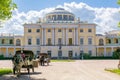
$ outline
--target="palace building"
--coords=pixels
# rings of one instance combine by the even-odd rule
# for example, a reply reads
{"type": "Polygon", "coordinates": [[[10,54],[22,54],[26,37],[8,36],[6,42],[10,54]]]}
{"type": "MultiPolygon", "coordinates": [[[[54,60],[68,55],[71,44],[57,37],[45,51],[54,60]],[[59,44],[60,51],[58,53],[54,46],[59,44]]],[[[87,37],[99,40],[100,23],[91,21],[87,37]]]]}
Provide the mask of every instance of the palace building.
{"type": "Polygon", "coordinates": [[[40,53],[46,53],[52,58],[79,58],[81,55],[82,54],[86,53],[91,55],[92,56],[112,56],[113,51],[117,49],[119,47],[120,43],[120,38],[119,31],[112,31],[108,32],[104,35],[98,34],[96,34],[96,24],[94,23],[90,23],[86,21],[85,22],[80,20],[80,18],[76,18],[74,14],[62,8],[57,8],[51,12],[46,14],[44,17],[44,19],[40,19],[34,23],[24,24],[24,35],[6,34],[2,34],[1,32],[0,39],[0,54],[2,54],[6,57],[12,57],[18,49],[19,50],[23,50],[21,49],[28,50],[32,50],[36,56],[37,55],[40,53]]]}

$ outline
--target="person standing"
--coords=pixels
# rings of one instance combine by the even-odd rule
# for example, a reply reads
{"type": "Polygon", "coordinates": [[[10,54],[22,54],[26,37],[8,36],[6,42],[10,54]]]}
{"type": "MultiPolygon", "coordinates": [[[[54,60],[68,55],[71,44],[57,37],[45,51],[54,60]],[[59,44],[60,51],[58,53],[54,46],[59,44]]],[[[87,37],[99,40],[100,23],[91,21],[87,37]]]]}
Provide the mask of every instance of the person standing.
{"type": "Polygon", "coordinates": [[[44,56],[41,56],[40,58],[40,62],[41,66],[44,66],[44,56]]]}
{"type": "Polygon", "coordinates": [[[21,56],[24,62],[25,60],[25,55],[22,51],[21,56]]]}

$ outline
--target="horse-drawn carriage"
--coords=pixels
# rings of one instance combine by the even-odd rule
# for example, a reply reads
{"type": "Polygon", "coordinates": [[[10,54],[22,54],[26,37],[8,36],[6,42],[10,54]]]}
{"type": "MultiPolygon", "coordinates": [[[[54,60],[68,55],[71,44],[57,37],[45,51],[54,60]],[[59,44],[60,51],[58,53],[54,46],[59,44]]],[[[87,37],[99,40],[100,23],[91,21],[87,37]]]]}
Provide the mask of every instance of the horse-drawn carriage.
{"type": "Polygon", "coordinates": [[[44,63],[47,63],[48,66],[50,62],[50,58],[48,54],[46,53],[40,53],[39,55],[39,59],[40,63],[42,59],[43,63],[44,66],[44,63]]]}
{"type": "Polygon", "coordinates": [[[30,72],[30,67],[34,73],[34,67],[33,63],[34,53],[32,51],[28,50],[24,50],[22,51],[25,55],[25,59],[22,58],[21,54],[21,50],[19,50],[17,51],[16,52],[14,56],[12,61],[13,63],[13,72],[14,74],[17,73],[17,75],[20,75],[21,71],[21,68],[26,68],[28,72],[29,74],[30,72]]]}

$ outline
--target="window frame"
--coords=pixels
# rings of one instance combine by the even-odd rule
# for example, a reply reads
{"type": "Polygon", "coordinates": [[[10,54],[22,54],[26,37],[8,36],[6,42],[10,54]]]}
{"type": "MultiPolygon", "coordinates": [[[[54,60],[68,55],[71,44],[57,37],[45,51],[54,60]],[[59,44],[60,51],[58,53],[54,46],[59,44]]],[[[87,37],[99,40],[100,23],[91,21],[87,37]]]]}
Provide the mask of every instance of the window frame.
{"type": "Polygon", "coordinates": [[[53,39],[49,38],[48,39],[48,45],[52,45],[52,41],[51,40],[53,39]]]}
{"type": "Polygon", "coordinates": [[[9,44],[13,44],[14,43],[13,39],[10,39],[9,42],[9,44]]]}
{"type": "Polygon", "coordinates": [[[73,45],[73,41],[72,38],[69,38],[69,43],[67,44],[72,45],[73,45]]]}
{"type": "Polygon", "coordinates": [[[82,36],[80,39],[80,45],[83,45],[84,43],[84,38],[82,36]],[[81,41],[82,39],[82,43],[81,41]]]}
{"type": "Polygon", "coordinates": [[[81,34],[83,32],[85,31],[82,29],[80,29],[81,34]],[[82,31],[81,32],[81,30],[82,30],[82,31]]]}
{"type": "Polygon", "coordinates": [[[40,38],[36,38],[36,45],[40,45],[40,38]],[[38,40],[39,40],[39,41],[38,42],[38,40]]]}
{"type": "Polygon", "coordinates": [[[21,40],[20,39],[16,39],[16,46],[21,46],[21,40]]]}
{"type": "Polygon", "coordinates": [[[39,33],[40,31],[40,29],[36,29],[36,32],[39,33]]]}
{"type": "Polygon", "coordinates": [[[91,33],[92,31],[92,29],[88,29],[88,32],[91,33]]]}
{"type": "Polygon", "coordinates": [[[33,31],[30,29],[28,29],[28,33],[31,33],[33,31]]]}
{"type": "Polygon", "coordinates": [[[48,32],[51,32],[51,29],[48,29],[48,32]]]}
{"type": "Polygon", "coordinates": [[[69,29],[69,32],[72,32],[72,29],[69,29]]]}
{"type": "Polygon", "coordinates": [[[90,37],[88,37],[88,45],[92,45],[92,38],[90,37]]]}
{"type": "Polygon", "coordinates": [[[62,30],[60,29],[58,29],[58,32],[62,32],[62,30]]]}
{"type": "Polygon", "coordinates": [[[28,38],[28,45],[32,45],[32,39],[30,38],[28,38]]]}

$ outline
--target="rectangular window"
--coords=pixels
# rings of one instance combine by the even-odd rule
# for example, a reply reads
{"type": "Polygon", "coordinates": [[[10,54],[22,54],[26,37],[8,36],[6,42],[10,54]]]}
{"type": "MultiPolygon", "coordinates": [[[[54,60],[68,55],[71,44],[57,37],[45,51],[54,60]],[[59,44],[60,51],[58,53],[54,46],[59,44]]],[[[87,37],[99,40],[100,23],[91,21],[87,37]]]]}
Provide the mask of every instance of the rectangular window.
{"type": "Polygon", "coordinates": [[[51,45],[51,38],[48,38],[48,45],[51,45]]]}
{"type": "Polygon", "coordinates": [[[28,45],[31,45],[32,43],[32,39],[29,38],[28,41],[28,45]]]}
{"type": "Polygon", "coordinates": [[[80,32],[83,32],[83,29],[80,29],[80,32]]]}
{"type": "Polygon", "coordinates": [[[57,19],[60,20],[62,20],[62,15],[58,15],[57,19]]]}
{"type": "Polygon", "coordinates": [[[36,40],[36,44],[39,45],[40,45],[40,39],[38,37],[36,40]]]}
{"type": "Polygon", "coordinates": [[[69,38],[69,45],[72,45],[72,38],[69,38]]]}
{"type": "Polygon", "coordinates": [[[58,38],[58,45],[62,44],[62,38],[58,38]]]}
{"type": "Polygon", "coordinates": [[[58,57],[62,57],[62,51],[60,49],[58,52],[58,57]]]}
{"type": "Polygon", "coordinates": [[[61,29],[58,29],[58,32],[61,32],[61,29]]]}
{"type": "Polygon", "coordinates": [[[5,44],[5,39],[2,39],[2,44],[5,44]]]}
{"type": "Polygon", "coordinates": [[[28,29],[28,32],[31,33],[33,31],[30,29],[28,29]]]}
{"type": "Polygon", "coordinates": [[[67,15],[63,15],[63,20],[67,20],[68,19],[67,15]]]}
{"type": "Polygon", "coordinates": [[[51,58],[51,51],[47,51],[49,57],[51,58]]]}
{"type": "Polygon", "coordinates": [[[82,38],[80,38],[80,45],[83,45],[84,43],[84,39],[82,38]]]}
{"type": "Polygon", "coordinates": [[[40,29],[36,29],[36,32],[39,33],[40,31],[40,29]]]}
{"type": "Polygon", "coordinates": [[[69,29],[69,32],[72,32],[72,29],[69,29]]]}
{"type": "Polygon", "coordinates": [[[90,56],[92,54],[92,50],[90,50],[88,52],[90,56]]]}
{"type": "Polygon", "coordinates": [[[92,43],[92,38],[88,38],[88,44],[91,45],[92,43]]]}
{"type": "Polygon", "coordinates": [[[88,29],[88,32],[92,32],[92,29],[88,29]]]}
{"type": "Polygon", "coordinates": [[[51,29],[48,29],[48,32],[51,32],[51,29]]]}
{"type": "Polygon", "coordinates": [[[73,56],[73,51],[69,51],[68,54],[68,58],[70,58],[70,60],[73,56]]]}
{"type": "Polygon", "coordinates": [[[11,38],[9,44],[13,44],[13,40],[11,38]]]}

